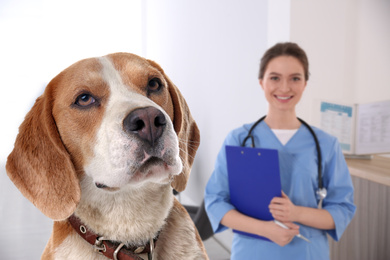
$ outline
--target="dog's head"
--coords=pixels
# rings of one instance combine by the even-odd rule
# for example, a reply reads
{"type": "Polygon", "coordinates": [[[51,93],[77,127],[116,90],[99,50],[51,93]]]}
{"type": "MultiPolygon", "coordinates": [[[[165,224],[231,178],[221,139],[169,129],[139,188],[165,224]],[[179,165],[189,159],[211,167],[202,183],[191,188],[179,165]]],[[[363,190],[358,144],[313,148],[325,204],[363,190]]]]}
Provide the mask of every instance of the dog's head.
{"type": "Polygon", "coordinates": [[[80,180],[86,177],[94,184],[96,189],[102,189],[108,192],[115,192],[124,188],[137,187],[153,182],[162,184],[171,182],[172,187],[178,191],[184,190],[199,142],[199,132],[186,103],[176,86],[169,79],[159,65],[154,62],[132,54],[117,53],[98,58],[86,59],[74,64],[55,77],[48,85],[43,95],[38,98],[19,129],[14,149],[8,158],[6,167],[9,177],[25,196],[46,215],[55,220],[65,219],[74,212],[80,198],[80,180]]]}

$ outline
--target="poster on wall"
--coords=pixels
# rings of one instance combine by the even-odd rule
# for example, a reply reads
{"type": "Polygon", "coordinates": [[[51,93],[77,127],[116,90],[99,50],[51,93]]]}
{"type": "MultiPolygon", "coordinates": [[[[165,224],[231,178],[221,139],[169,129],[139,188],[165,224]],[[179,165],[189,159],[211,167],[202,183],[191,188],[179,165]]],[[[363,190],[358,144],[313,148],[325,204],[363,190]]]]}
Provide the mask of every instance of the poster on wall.
{"type": "Polygon", "coordinates": [[[375,102],[364,104],[342,104],[340,103],[321,101],[321,117],[320,128],[332,135],[337,137],[344,154],[359,155],[365,155],[383,153],[390,153],[390,100],[385,101],[375,102]]]}

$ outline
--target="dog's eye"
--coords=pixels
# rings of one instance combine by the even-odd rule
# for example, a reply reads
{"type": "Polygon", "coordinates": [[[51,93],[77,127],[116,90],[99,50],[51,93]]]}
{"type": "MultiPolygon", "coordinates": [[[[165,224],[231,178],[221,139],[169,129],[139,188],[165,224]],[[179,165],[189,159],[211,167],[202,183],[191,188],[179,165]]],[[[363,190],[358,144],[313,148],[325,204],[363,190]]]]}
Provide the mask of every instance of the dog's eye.
{"type": "Polygon", "coordinates": [[[92,95],[83,93],[85,94],[83,94],[79,95],[76,99],[75,104],[81,107],[87,107],[93,104],[95,104],[96,100],[92,95]]]}
{"type": "Polygon", "coordinates": [[[154,79],[149,80],[147,88],[148,94],[155,92],[158,92],[162,87],[163,86],[160,79],[156,78],[152,78],[154,79]]]}

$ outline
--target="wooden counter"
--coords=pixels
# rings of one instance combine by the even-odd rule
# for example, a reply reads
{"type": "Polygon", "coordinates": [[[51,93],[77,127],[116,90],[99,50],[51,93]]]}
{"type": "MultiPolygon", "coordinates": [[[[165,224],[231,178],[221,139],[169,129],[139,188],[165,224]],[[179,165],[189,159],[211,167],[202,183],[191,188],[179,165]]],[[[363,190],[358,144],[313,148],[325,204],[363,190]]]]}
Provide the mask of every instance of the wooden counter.
{"type": "Polygon", "coordinates": [[[386,260],[390,259],[390,245],[389,247],[390,236],[390,158],[379,156],[373,156],[372,160],[356,159],[346,159],[350,171],[355,191],[354,194],[354,202],[356,206],[356,213],[354,217],[338,243],[330,239],[330,259],[335,260],[386,260]]]}
{"type": "Polygon", "coordinates": [[[368,160],[366,159],[346,159],[351,175],[388,186],[390,186],[390,158],[385,157],[381,156],[373,156],[373,158],[368,160]]]}

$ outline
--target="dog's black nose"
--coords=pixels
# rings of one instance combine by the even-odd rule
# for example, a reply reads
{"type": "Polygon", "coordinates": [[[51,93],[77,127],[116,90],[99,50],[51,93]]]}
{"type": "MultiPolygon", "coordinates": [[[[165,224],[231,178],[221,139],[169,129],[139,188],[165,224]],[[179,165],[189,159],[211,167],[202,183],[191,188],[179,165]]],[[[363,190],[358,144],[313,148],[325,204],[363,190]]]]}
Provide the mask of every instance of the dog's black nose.
{"type": "Polygon", "coordinates": [[[159,109],[152,107],[146,107],[144,108],[140,108],[133,111],[127,115],[123,122],[123,127],[126,132],[138,135],[141,139],[147,141],[152,146],[154,146],[155,142],[162,134],[166,124],[166,119],[163,113],[159,109]]]}

